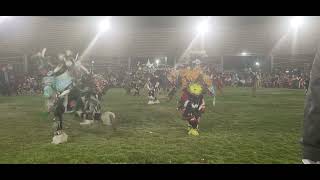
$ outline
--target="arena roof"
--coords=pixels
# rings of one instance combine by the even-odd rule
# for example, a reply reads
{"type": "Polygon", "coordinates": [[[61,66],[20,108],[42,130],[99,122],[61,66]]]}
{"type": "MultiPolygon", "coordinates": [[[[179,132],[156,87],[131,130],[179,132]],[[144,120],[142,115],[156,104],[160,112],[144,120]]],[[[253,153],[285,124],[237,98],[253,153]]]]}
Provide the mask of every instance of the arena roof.
{"type": "MultiPolygon", "coordinates": [[[[264,16],[224,16],[220,17],[211,17],[212,23],[211,31],[205,35],[205,49],[209,56],[234,55],[238,55],[243,51],[262,56],[267,55],[271,52],[275,55],[283,56],[307,54],[306,55],[314,54],[319,41],[320,33],[318,30],[320,26],[320,17],[306,17],[307,20],[304,26],[296,34],[287,32],[289,27],[289,21],[290,17],[264,16]]],[[[88,52],[91,55],[113,57],[129,57],[180,56],[190,43],[195,36],[195,25],[204,17],[196,16],[116,16],[112,18],[112,27],[110,31],[105,33],[95,42],[93,46],[88,52]]],[[[86,49],[97,34],[97,23],[104,17],[94,16],[16,16],[7,21],[0,24],[0,57],[4,57],[10,55],[32,54],[46,47],[49,53],[55,53],[60,52],[66,49],[71,49],[75,51],[82,52],[86,49]]]]}

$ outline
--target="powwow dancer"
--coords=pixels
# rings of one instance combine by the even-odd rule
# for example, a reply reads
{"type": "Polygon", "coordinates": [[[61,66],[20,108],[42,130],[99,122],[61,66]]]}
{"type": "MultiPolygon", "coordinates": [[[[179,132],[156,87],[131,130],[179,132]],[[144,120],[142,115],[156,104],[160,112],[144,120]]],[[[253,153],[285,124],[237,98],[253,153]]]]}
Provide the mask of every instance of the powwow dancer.
{"type": "Polygon", "coordinates": [[[199,130],[199,126],[198,125],[200,121],[201,115],[204,112],[205,108],[205,103],[203,95],[203,90],[200,84],[195,83],[191,83],[188,87],[183,89],[183,93],[180,100],[178,108],[182,113],[182,118],[188,122],[188,134],[191,135],[195,135],[195,136],[199,135],[198,130],[199,130]]]}
{"type": "Polygon", "coordinates": [[[89,72],[78,60],[78,55],[74,58],[71,51],[67,51],[63,54],[59,54],[58,58],[49,57],[45,57],[46,48],[35,56],[39,61],[39,70],[45,77],[43,78],[44,82],[44,95],[47,100],[48,111],[54,115],[54,135],[52,143],[57,144],[67,142],[68,135],[63,131],[63,115],[70,107],[71,112],[76,111],[79,115],[85,119],[85,124],[90,124],[95,120],[100,120],[104,121],[110,119],[110,116],[115,117],[113,113],[109,112],[104,113],[102,118],[100,103],[100,97],[105,83],[91,72],[91,75],[89,72]]]}
{"type": "Polygon", "coordinates": [[[182,86],[182,95],[178,104],[178,108],[177,109],[181,111],[183,120],[186,120],[188,124],[188,134],[190,135],[199,136],[199,125],[202,113],[206,112],[205,111],[205,104],[204,95],[207,89],[207,91],[214,96],[214,89],[211,82],[209,77],[201,71],[200,66],[192,69],[190,68],[183,70],[181,74],[182,86]]]}
{"type": "Polygon", "coordinates": [[[217,90],[217,93],[218,91],[220,95],[223,95],[223,86],[222,75],[218,74],[214,77],[213,81],[213,85],[214,84],[217,90]]]}
{"type": "Polygon", "coordinates": [[[159,82],[155,80],[157,79],[155,78],[152,76],[152,77],[148,79],[148,81],[146,85],[148,90],[148,100],[149,98],[148,104],[159,104],[160,102],[157,97],[157,91],[158,93],[157,89],[159,85],[159,82]]]}

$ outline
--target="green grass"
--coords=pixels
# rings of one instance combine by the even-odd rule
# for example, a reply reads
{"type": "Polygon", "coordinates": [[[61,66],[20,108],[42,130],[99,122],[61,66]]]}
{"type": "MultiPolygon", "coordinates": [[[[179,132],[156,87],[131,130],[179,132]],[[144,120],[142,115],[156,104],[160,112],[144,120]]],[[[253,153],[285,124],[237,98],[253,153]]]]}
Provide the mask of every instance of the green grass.
{"type": "Polygon", "coordinates": [[[104,109],[115,112],[120,122],[118,130],[114,132],[111,128],[96,124],[91,127],[81,127],[78,120],[69,115],[65,116],[66,131],[69,136],[69,142],[61,145],[52,145],[52,121],[44,112],[44,99],[40,97],[0,97],[0,163],[300,163],[301,150],[299,142],[303,117],[304,95],[303,90],[273,89],[258,89],[256,98],[250,97],[250,89],[242,88],[227,88],[223,97],[217,97],[216,107],[212,107],[211,98],[207,96],[207,112],[203,115],[200,125],[200,137],[191,137],[187,135],[185,122],[180,119],[180,115],[175,109],[176,104],[174,100],[168,104],[163,98],[160,105],[146,105],[146,96],[137,97],[129,96],[122,89],[111,89],[104,98],[104,109]]]}

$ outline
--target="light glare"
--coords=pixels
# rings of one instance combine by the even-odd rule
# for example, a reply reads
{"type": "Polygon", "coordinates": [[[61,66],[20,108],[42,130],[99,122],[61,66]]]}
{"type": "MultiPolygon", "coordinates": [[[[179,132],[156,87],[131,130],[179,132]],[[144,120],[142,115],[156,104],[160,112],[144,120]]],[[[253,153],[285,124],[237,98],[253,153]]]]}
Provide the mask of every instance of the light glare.
{"type": "Polygon", "coordinates": [[[100,22],[99,27],[99,31],[101,32],[105,32],[110,29],[110,18],[108,18],[104,19],[104,20],[100,22]]]}
{"type": "Polygon", "coordinates": [[[198,26],[197,29],[198,33],[203,34],[208,32],[209,30],[209,24],[208,20],[206,20],[202,21],[198,26]]]}
{"type": "Polygon", "coordinates": [[[300,27],[303,23],[303,17],[295,17],[291,19],[290,24],[292,28],[296,28],[295,29],[300,27]]]}
{"type": "Polygon", "coordinates": [[[246,56],[248,54],[246,52],[242,52],[241,54],[242,56],[246,56]]]}
{"type": "Polygon", "coordinates": [[[0,22],[7,21],[5,20],[10,20],[11,18],[11,16],[0,16],[0,22]]]}

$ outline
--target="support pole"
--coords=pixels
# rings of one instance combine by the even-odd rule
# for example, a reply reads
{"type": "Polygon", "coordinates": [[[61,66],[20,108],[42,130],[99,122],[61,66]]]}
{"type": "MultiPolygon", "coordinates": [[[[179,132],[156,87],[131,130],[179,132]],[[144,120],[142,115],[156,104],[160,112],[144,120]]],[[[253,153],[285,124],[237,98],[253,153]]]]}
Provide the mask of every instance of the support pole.
{"type": "Polygon", "coordinates": [[[28,71],[28,56],[25,54],[24,53],[23,59],[24,73],[26,73],[27,75],[28,71]]]}
{"type": "Polygon", "coordinates": [[[131,68],[131,57],[129,57],[128,60],[128,70],[132,69],[131,68]]]}
{"type": "Polygon", "coordinates": [[[272,54],[270,57],[270,72],[272,72],[274,67],[274,58],[272,54]]]}
{"type": "Polygon", "coordinates": [[[224,64],[224,58],[222,54],[221,59],[221,70],[223,73],[224,70],[224,66],[223,68],[224,64]]]}

